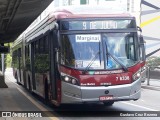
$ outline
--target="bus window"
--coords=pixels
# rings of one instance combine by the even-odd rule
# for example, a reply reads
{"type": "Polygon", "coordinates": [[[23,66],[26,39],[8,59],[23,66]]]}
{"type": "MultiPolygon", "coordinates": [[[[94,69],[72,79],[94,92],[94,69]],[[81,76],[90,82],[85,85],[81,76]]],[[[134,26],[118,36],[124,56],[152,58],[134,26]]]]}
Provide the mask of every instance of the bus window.
{"type": "Polygon", "coordinates": [[[44,47],[45,43],[44,45],[44,39],[42,37],[39,41],[39,53],[43,53],[44,51],[44,47]]]}
{"type": "Polygon", "coordinates": [[[106,42],[108,50],[108,52],[121,61],[124,65],[128,67],[133,65],[135,64],[140,60],[137,58],[137,54],[135,54],[135,49],[134,40],[136,40],[132,38],[134,38],[134,34],[130,33],[105,33],[107,34],[103,34],[104,41],[106,42]]]}
{"type": "Polygon", "coordinates": [[[103,66],[101,66],[102,58],[102,52],[100,52],[102,48],[101,44],[100,43],[100,34],[96,35],[89,34],[87,35],[63,35],[62,39],[61,40],[62,47],[61,48],[62,58],[61,56],[62,62],[62,64],[72,67],[79,68],[84,68],[88,66],[88,64],[93,60],[91,59],[95,59],[92,65],[91,66],[92,69],[101,69],[105,67],[103,66]],[[94,40],[89,41],[85,40],[81,40],[82,37],[93,37],[94,40]]]}
{"type": "Polygon", "coordinates": [[[45,36],[44,39],[44,53],[48,53],[49,51],[49,41],[47,36],[45,36]]]}
{"type": "Polygon", "coordinates": [[[38,54],[39,52],[39,40],[35,41],[35,54],[38,54]]]}

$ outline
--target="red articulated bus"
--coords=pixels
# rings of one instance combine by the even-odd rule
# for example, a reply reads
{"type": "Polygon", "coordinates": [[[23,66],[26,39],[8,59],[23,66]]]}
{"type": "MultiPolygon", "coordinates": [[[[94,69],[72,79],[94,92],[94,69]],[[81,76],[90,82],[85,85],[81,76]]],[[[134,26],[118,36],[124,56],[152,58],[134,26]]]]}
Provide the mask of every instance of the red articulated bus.
{"type": "Polygon", "coordinates": [[[51,13],[37,25],[29,31],[25,31],[15,42],[13,45],[13,73],[18,83],[24,85],[26,88],[42,97],[47,101],[55,104],[56,105],[74,103],[96,103],[101,102],[105,105],[112,105],[115,101],[136,100],[140,98],[141,90],[141,74],[145,61],[142,57],[144,54],[144,43],[140,38],[138,34],[139,29],[137,27],[135,17],[134,17],[127,13],[113,12],[102,7],[86,7],[82,6],[76,7],[70,6],[72,7],[65,7],[57,9],[51,13]]]}

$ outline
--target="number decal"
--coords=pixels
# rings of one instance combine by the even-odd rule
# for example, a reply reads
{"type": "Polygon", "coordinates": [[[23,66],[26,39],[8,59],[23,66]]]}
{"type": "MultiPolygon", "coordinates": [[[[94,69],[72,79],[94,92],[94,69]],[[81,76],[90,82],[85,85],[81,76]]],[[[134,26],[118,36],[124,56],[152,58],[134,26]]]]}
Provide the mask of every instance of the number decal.
{"type": "Polygon", "coordinates": [[[116,77],[116,81],[118,81],[118,77],[116,77]]]}
{"type": "Polygon", "coordinates": [[[83,22],[83,30],[86,30],[87,28],[86,22],[83,22]]]}
{"type": "Polygon", "coordinates": [[[130,80],[129,76],[123,76],[119,77],[116,77],[116,81],[121,80],[119,81],[123,81],[130,80]]]}

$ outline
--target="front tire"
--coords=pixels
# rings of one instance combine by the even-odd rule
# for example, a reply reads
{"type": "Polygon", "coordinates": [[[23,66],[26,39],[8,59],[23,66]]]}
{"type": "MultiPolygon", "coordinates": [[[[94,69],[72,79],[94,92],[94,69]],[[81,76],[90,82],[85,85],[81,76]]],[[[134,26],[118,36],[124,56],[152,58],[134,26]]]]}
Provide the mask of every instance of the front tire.
{"type": "Polygon", "coordinates": [[[114,101],[106,101],[102,103],[106,106],[112,106],[114,103],[114,101]]]}

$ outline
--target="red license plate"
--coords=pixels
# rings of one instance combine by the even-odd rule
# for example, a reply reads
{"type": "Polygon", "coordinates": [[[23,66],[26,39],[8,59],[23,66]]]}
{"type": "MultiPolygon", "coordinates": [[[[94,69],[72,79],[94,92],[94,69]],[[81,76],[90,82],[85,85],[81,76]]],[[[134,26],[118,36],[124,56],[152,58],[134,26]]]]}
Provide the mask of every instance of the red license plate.
{"type": "Polygon", "coordinates": [[[100,96],[99,99],[100,101],[113,100],[113,96],[100,96]]]}

